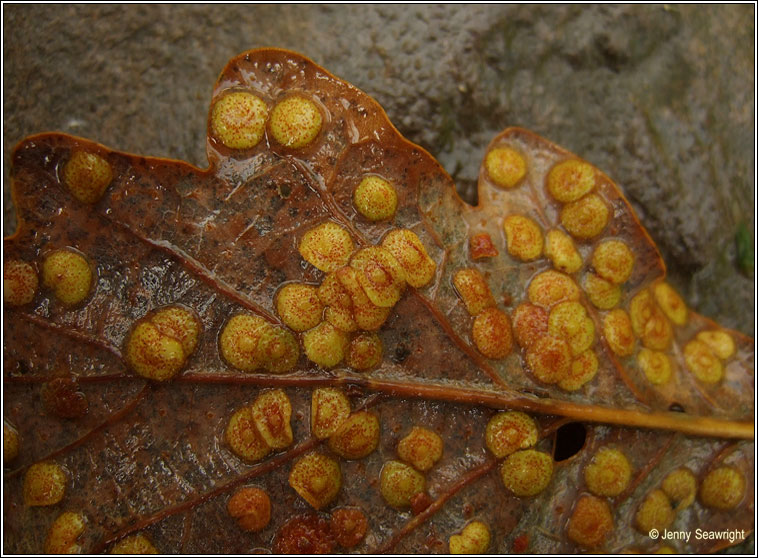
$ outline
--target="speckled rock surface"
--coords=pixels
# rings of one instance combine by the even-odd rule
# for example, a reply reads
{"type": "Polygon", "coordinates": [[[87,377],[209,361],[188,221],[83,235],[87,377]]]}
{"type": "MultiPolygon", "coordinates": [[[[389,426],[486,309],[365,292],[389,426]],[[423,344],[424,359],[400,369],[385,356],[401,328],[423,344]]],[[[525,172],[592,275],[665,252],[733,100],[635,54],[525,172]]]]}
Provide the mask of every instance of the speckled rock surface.
{"type": "Polygon", "coordinates": [[[27,135],[53,129],[86,137],[118,150],[181,159],[205,167],[204,139],[208,105],[214,80],[229,58],[249,48],[275,46],[297,50],[378,99],[403,135],[427,148],[457,180],[464,198],[472,201],[477,168],[489,139],[508,125],[525,126],[590,160],[619,183],[665,256],[672,280],[693,307],[724,324],[754,335],[754,279],[739,267],[751,259],[754,235],[754,6],[656,6],[395,6],[5,5],[4,10],[4,234],[10,234],[15,226],[8,194],[8,161],[14,145],[27,135]],[[736,240],[741,224],[749,255],[738,257],[736,240]]]}

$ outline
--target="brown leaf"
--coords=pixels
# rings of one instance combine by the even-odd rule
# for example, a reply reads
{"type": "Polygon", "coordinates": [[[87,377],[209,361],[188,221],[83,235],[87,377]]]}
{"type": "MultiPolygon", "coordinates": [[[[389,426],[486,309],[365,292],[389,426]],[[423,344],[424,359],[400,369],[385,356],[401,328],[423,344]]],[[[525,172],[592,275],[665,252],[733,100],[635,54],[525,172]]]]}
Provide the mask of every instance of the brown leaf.
{"type": "Polygon", "coordinates": [[[79,138],[47,133],[24,140],[13,155],[14,198],[20,217],[19,231],[5,242],[4,367],[6,442],[18,437],[18,457],[6,443],[4,545],[9,552],[38,553],[43,549],[103,552],[117,544],[152,545],[162,553],[245,553],[260,550],[434,552],[506,552],[655,551],[665,544],[680,552],[707,552],[739,542],[753,529],[753,341],[689,311],[664,283],[665,268],[657,250],[614,183],[600,171],[531,132],[509,128],[492,141],[480,174],[478,207],[460,201],[451,180],[431,156],[399,135],[375,101],[297,54],[271,49],[248,52],[230,61],[216,85],[208,126],[209,169],[119,153],[79,138]],[[271,519],[261,531],[246,531],[227,513],[227,500],[242,486],[262,487],[271,501],[271,519]],[[63,499],[46,506],[30,506],[32,463],[61,466],[66,479],[63,499]],[[86,523],[73,534],[53,524],[63,511],[81,514],[86,523]],[[503,452],[484,440],[500,421],[516,421],[518,429],[492,434],[503,452]],[[691,533],[690,540],[659,541],[647,535],[651,527],[668,534],[691,533]]]}

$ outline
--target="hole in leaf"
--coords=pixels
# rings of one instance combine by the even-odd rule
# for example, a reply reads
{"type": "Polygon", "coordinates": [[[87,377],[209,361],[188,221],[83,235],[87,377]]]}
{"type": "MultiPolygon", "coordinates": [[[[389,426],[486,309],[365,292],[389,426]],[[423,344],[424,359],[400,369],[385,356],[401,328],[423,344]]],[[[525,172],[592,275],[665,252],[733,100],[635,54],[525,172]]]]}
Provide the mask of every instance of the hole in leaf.
{"type": "Polygon", "coordinates": [[[586,437],[586,427],[581,423],[573,422],[561,426],[557,431],[555,437],[555,442],[554,461],[559,462],[568,459],[576,454],[581,450],[585,443],[586,437]]]}

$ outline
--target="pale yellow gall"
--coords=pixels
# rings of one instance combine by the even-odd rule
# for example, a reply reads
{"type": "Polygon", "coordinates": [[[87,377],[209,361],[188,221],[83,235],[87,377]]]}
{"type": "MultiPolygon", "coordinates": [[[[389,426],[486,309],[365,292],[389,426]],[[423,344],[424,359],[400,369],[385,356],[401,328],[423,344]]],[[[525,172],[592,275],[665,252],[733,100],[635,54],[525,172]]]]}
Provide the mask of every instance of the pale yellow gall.
{"type": "Polygon", "coordinates": [[[676,517],[676,513],[672,507],[669,498],[662,490],[656,489],[647,494],[644,500],[638,509],[635,516],[635,524],[640,532],[646,535],[653,529],[661,532],[670,527],[676,517]]]}
{"type": "Polygon", "coordinates": [[[397,446],[398,455],[402,460],[409,463],[416,469],[423,472],[430,470],[438,460],[442,457],[443,449],[443,442],[440,436],[432,431],[422,427],[414,426],[408,435],[401,439],[397,446]]]}
{"type": "Polygon", "coordinates": [[[276,309],[283,322],[294,331],[301,332],[312,328],[321,323],[324,307],[318,295],[318,288],[314,286],[300,283],[290,283],[281,288],[276,295],[276,309]]]}
{"type": "Polygon", "coordinates": [[[701,382],[707,384],[715,384],[721,381],[724,375],[724,368],[722,363],[707,344],[696,339],[687,343],[684,348],[684,358],[687,369],[701,382]]]}
{"type": "Polygon", "coordinates": [[[336,273],[330,273],[323,280],[317,291],[318,297],[322,304],[326,306],[324,313],[324,319],[330,323],[336,328],[346,332],[351,332],[357,330],[358,326],[353,315],[353,304],[350,295],[340,282],[336,273]]]}
{"type": "Polygon", "coordinates": [[[335,388],[318,388],[313,391],[311,405],[311,431],[314,437],[323,440],[333,435],[350,414],[351,409],[349,400],[345,394],[340,390],[335,388]]]}
{"type": "Polygon", "coordinates": [[[342,477],[339,465],[335,460],[318,453],[312,453],[305,456],[295,463],[289,475],[289,485],[316,510],[322,509],[335,499],[342,485],[342,477]]]}
{"type": "Polygon", "coordinates": [[[522,303],[516,308],[512,314],[512,320],[513,330],[517,343],[523,348],[528,348],[540,338],[547,334],[549,316],[547,311],[543,308],[530,303],[522,303]]]}
{"type": "Polygon", "coordinates": [[[499,412],[489,420],[485,430],[485,442],[487,447],[497,459],[511,454],[515,451],[532,447],[538,442],[538,429],[534,420],[523,412],[517,411],[499,412]]]}
{"type": "Polygon", "coordinates": [[[542,255],[543,247],[543,240],[542,231],[538,224],[528,217],[520,215],[511,215],[506,217],[503,223],[503,227],[506,237],[506,244],[508,253],[513,257],[522,261],[529,261],[538,258],[542,255]]]}
{"type": "Polygon", "coordinates": [[[635,259],[634,255],[624,242],[616,240],[608,240],[601,243],[596,247],[592,257],[592,264],[597,274],[601,277],[615,284],[622,284],[630,277],[634,266],[635,259]]]}
{"type": "Polygon", "coordinates": [[[606,500],[597,498],[589,495],[584,495],[577,501],[568,524],[567,534],[570,540],[586,549],[594,549],[602,546],[608,535],[614,528],[611,510],[606,500]]]}
{"type": "Polygon", "coordinates": [[[577,160],[568,160],[557,164],[549,171],[547,178],[547,188],[550,194],[558,201],[563,203],[571,202],[579,199],[592,190],[595,186],[595,169],[587,163],[577,160]]]}
{"type": "Polygon", "coordinates": [[[478,314],[475,319],[472,329],[472,337],[479,352],[488,358],[495,359],[502,359],[511,352],[513,343],[510,320],[506,314],[497,308],[487,308],[478,314]]]}
{"type": "Polygon", "coordinates": [[[474,316],[480,313],[484,309],[495,306],[495,300],[484,277],[478,270],[471,268],[465,268],[456,272],[453,279],[453,283],[457,292],[462,299],[469,314],[474,316]]]}
{"type": "Polygon", "coordinates": [[[75,151],[63,169],[63,180],[72,195],[82,203],[93,204],[101,198],[113,178],[113,172],[111,166],[107,160],[96,154],[83,151],[75,151]]]}
{"type": "Polygon", "coordinates": [[[233,149],[249,149],[258,144],[263,137],[267,115],[267,107],[264,101],[258,97],[248,92],[237,91],[225,95],[215,102],[211,116],[211,127],[214,135],[226,146],[233,149]]]}
{"type": "Polygon", "coordinates": [[[666,354],[658,351],[652,351],[646,348],[642,348],[638,353],[636,358],[638,364],[648,381],[655,385],[665,384],[671,379],[672,371],[671,361],[666,354]]]}
{"type": "Polygon", "coordinates": [[[720,360],[725,360],[734,355],[736,348],[733,338],[729,334],[724,331],[718,330],[709,330],[707,331],[702,331],[697,334],[696,339],[706,344],[720,360]]]}
{"type": "Polygon", "coordinates": [[[55,463],[50,461],[44,461],[30,466],[25,473],[23,487],[23,493],[24,503],[28,506],[48,506],[55,505],[63,499],[65,493],[67,481],[66,474],[62,467],[55,463]]]}
{"type": "Polygon", "coordinates": [[[594,378],[598,370],[599,363],[595,352],[591,350],[587,350],[574,358],[571,364],[570,370],[566,376],[558,382],[558,386],[565,391],[575,391],[579,389],[594,378]]]}
{"type": "Polygon", "coordinates": [[[345,353],[348,347],[349,340],[346,333],[336,328],[328,322],[323,322],[303,335],[303,342],[307,358],[322,368],[331,368],[337,365],[344,359],[345,353]]]}
{"type": "Polygon", "coordinates": [[[250,532],[259,532],[266,528],[270,521],[271,515],[271,505],[269,495],[263,490],[256,487],[243,487],[235,492],[227,503],[227,510],[230,516],[237,520],[238,525],[242,530],[250,532]]]}
{"type": "Polygon", "coordinates": [[[672,326],[661,309],[655,303],[649,291],[645,289],[631,299],[629,312],[634,333],[639,337],[647,348],[655,350],[666,350],[670,345],[673,335],[672,326]]]}
{"type": "Polygon", "coordinates": [[[397,210],[398,198],[396,190],[390,182],[377,176],[367,176],[363,178],[354,191],[353,196],[353,203],[361,215],[372,221],[379,221],[392,218],[397,210]]]}
{"type": "Polygon", "coordinates": [[[553,266],[558,270],[562,272],[571,274],[577,271],[582,267],[583,261],[570,236],[559,230],[553,229],[546,234],[545,241],[545,255],[553,262],[553,266]]]}
{"type": "Polygon", "coordinates": [[[617,306],[621,298],[621,290],[620,286],[591,273],[589,273],[585,276],[583,285],[586,293],[593,305],[602,310],[609,310],[617,306]]]}
{"type": "Polygon", "coordinates": [[[266,444],[273,449],[282,449],[290,445],[294,439],[290,423],[292,411],[290,400],[284,391],[280,389],[265,392],[258,396],[251,407],[253,419],[257,430],[266,444]]]}
{"type": "Polygon", "coordinates": [[[428,255],[424,245],[416,234],[406,229],[393,229],[382,239],[382,246],[394,256],[402,268],[407,283],[416,289],[425,286],[433,279],[436,272],[436,264],[428,255]]]}
{"type": "Polygon", "coordinates": [[[743,474],[735,468],[727,466],[723,466],[715,469],[708,473],[701,484],[699,496],[700,500],[705,506],[722,510],[728,510],[737,507],[743,499],[745,491],[746,482],[743,474]]]}
{"type": "Polygon", "coordinates": [[[3,428],[3,447],[4,451],[3,456],[3,461],[11,461],[17,457],[19,452],[19,438],[17,430],[11,425],[4,421],[3,428]]]}
{"type": "Polygon", "coordinates": [[[256,423],[254,413],[252,406],[246,406],[236,411],[230,419],[225,432],[225,440],[233,452],[238,456],[247,461],[254,462],[259,460],[266,456],[271,450],[259,432],[256,423]]]}
{"type": "Polygon", "coordinates": [[[524,177],[526,173],[526,163],[522,155],[512,148],[504,147],[499,147],[491,150],[487,155],[485,161],[485,167],[490,178],[496,185],[502,188],[512,188],[518,184],[524,177]]]}
{"type": "Polygon", "coordinates": [[[697,481],[693,473],[688,468],[679,468],[666,476],[662,483],[661,488],[674,505],[677,512],[688,507],[694,502],[697,490],[697,481]]]}
{"type": "Polygon", "coordinates": [[[200,332],[201,327],[198,319],[192,312],[184,308],[176,306],[163,308],[154,313],[149,320],[162,335],[178,340],[186,357],[188,356],[195,350],[200,332]]]}
{"type": "MultiPolygon", "coordinates": [[[[352,303],[348,306],[332,305],[326,307],[324,313],[324,319],[336,328],[347,333],[353,332],[358,329],[358,324],[353,314],[352,303]]],[[[368,329],[378,329],[376,328],[365,328],[368,329]]]]}
{"type": "Polygon", "coordinates": [[[261,335],[257,351],[258,357],[269,372],[280,373],[291,370],[296,364],[300,354],[299,346],[292,332],[283,327],[276,326],[266,323],[261,335]]]}
{"type": "Polygon", "coordinates": [[[450,554],[483,554],[488,548],[490,543],[491,537],[490,531],[486,524],[479,521],[472,521],[466,525],[460,534],[450,536],[449,541],[449,548],[450,554]]]}
{"type": "Polygon", "coordinates": [[[335,433],[329,438],[328,443],[330,449],[340,456],[347,459],[359,459],[365,457],[371,453],[378,447],[380,432],[379,420],[374,414],[364,410],[353,413],[344,421],[340,425],[335,433]]]}
{"type": "Polygon", "coordinates": [[[633,353],[635,344],[635,338],[631,321],[628,314],[622,309],[614,309],[605,316],[603,323],[603,334],[608,345],[615,354],[621,356],[628,356],[633,353]]]}
{"type": "Polygon", "coordinates": [[[553,460],[548,454],[536,450],[529,449],[518,451],[509,455],[504,461],[500,470],[502,480],[506,488],[519,497],[529,497],[537,495],[549,485],[553,471],[553,460]]]}
{"type": "Polygon", "coordinates": [[[671,286],[664,282],[659,282],[653,288],[654,297],[657,303],[671,321],[680,326],[686,323],[688,315],[688,310],[685,303],[682,299],[671,286]]]}
{"type": "Polygon", "coordinates": [[[4,295],[4,303],[10,306],[21,306],[29,303],[34,299],[38,286],[38,279],[37,274],[33,266],[28,263],[18,260],[11,260],[4,263],[4,281],[3,285],[4,295]]]}
{"type": "Polygon", "coordinates": [[[121,555],[136,555],[159,554],[158,550],[154,546],[147,537],[141,534],[129,536],[121,540],[112,547],[110,554],[121,555]]]}
{"type": "Polygon", "coordinates": [[[544,336],[538,340],[527,350],[526,361],[534,377],[541,382],[547,384],[555,384],[567,377],[570,371],[572,360],[571,350],[569,346],[564,340],[550,336],[544,336]]]}
{"type": "Polygon", "coordinates": [[[350,342],[345,359],[346,364],[353,369],[362,371],[371,369],[379,365],[382,361],[383,346],[381,340],[377,334],[373,333],[360,333],[350,342]]]}
{"type": "Polygon", "coordinates": [[[332,272],[347,264],[354,249],[353,241],[348,231],[330,220],[308,231],[303,236],[299,245],[299,252],[304,259],[318,269],[325,272],[332,272]]]}
{"type": "Polygon", "coordinates": [[[84,531],[86,524],[86,519],[82,514],[74,512],[64,512],[54,521],[49,530],[44,545],[44,552],[47,554],[78,554],[82,552],[82,547],[76,542],[84,531]]]}
{"type": "Polygon", "coordinates": [[[364,330],[371,331],[379,329],[386,320],[389,315],[391,308],[376,306],[368,297],[360,283],[358,277],[358,271],[351,267],[347,266],[337,270],[336,275],[341,285],[348,294],[350,298],[352,306],[352,316],[358,328],[364,330]]]}
{"type": "Polygon", "coordinates": [[[587,315],[586,309],[579,302],[569,301],[556,304],[550,312],[548,323],[548,335],[563,339],[568,343],[573,355],[581,354],[591,347],[594,342],[595,327],[593,321],[587,315]]]}
{"type": "Polygon", "coordinates": [[[264,319],[259,317],[245,314],[239,314],[232,317],[224,327],[219,338],[219,347],[222,356],[231,366],[250,373],[262,365],[258,349],[262,334],[268,325],[264,319]]]}
{"type": "Polygon", "coordinates": [[[380,490],[383,497],[388,504],[397,508],[404,508],[411,505],[411,499],[416,495],[425,492],[426,482],[424,476],[412,467],[404,463],[392,460],[385,463],[382,468],[380,475],[380,490]]]}
{"type": "Polygon", "coordinates": [[[615,497],[621,494],[627,487],[631,479],[632,470],[629,462],[624,453],[617,449],[605,447],[600,449],[593,457],[591,461],[584,470],[584,477],[589,491],[598,496],[607,497],[615,497]]]}
{"type": "Polygon", "coordinates": [[[600,234],[605,227],[609,219],[609,211],[608,207],[602,199],[596,194],[590,194],[578,200],[565,205],[562,210],[560,216],[561,223],[564,227],[573,237],[581,239],[587,239],[592,238],[600,234]]]}
{"type": "Polygon", "coordinates": [[[52,289],[57,299],[65,305],[72,306],[80,303],[89,295],[92,284],[92,272],[89,264],[83,256],[70,250],[57,250],[48,255],[43,262],[42,271],[42,282],[45,287],[52,289]]]}
{"type": "Polygon", "coordinates": [[[272,111],[269,124],[271,133],[276,142],[286,147],[293,148],[302,148],[313,142],[321,130],[323,118],[320,110],[315,102],[302,96],[290,96],[277,104],[272,111]]]}
{"type": "Polygon", "coordinates": [[[563,273],[553,270],[547,270],[536,275],[530,283],[527,291],[529,300],[534,304],[545,308],[549,308],[558,303],[564,301],[578,301],[580,297],[580,293],[579,288],[574,280],[569,276],[563,273]]]}
{"type": "Polygon", "coordinates": [[[405,274],[398,260],[387,250],[382,247],[372,246],[362,249],[355,253],[350,261],[350,267],[356,270],[358,281],[371,302],[378,307],[386,308],[394,306],[403,294],[406,285],[405,274]]]}

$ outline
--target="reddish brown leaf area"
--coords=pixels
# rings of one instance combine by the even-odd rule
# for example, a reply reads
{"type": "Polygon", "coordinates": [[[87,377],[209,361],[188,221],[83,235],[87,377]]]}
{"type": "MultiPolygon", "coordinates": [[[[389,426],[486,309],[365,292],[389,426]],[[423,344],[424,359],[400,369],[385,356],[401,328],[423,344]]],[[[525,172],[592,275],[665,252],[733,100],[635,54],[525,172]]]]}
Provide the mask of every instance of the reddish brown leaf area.
{"type": "Polygon", "coordinates": [[[20,144],[13,155],[13,193],[21,226],[5,243],[4,320],[4,552],[36,554],[45,548],[100,553],[120,545],[191,554],[272,552],[510,553],[653,552],[665,545],[678,552],[707,552],[741,542],[754,528],[754,341],[696,314],[667,285],[661,256],[614,183],[595,167],[528,131],[509,128],[493,140],[482,163],[477,208],[460,201],[450,178],[429,154],[401,138],[375,101],[297,54],[272,49],[248,52],[230,61],[215,87],[209,118],[207,171],[178,162],[119,153],[88,141],[59,134],[36,135],[20,144]],[[581,422],[585,436],[568,452],[562,425],[581,422]],[[229,502],[245,486],[271,507],[257,511],[254,499],[229,502]],[[690,539],[658,540],[648,536],[651,530],[692,533],[690,539]]]}

